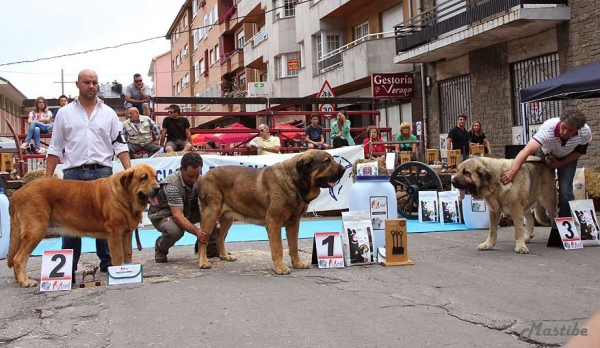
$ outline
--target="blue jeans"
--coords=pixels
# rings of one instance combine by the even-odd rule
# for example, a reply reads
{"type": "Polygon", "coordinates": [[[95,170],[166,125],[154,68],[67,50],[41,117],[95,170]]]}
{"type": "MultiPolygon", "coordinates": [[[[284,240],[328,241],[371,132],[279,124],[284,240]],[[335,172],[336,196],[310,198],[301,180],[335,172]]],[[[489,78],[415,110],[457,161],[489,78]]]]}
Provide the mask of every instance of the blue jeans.
{"type": "MultiPolygon", "coordinates": [[[[85,170],[78,168],[67,169],[63,170],[63,178],[67,180],[78,180],[87,181],[109,177],[112,173],[112,167],[105,167],[97,170],[85,170]]],[[[77,237],[62,237],[62,249],[73,249],[73,262],[72,277],[74,283],[75,281],[75,273],[81,253],[81,238],[77,237]]],[[[103,239],[96,239],[96,253],[100,260],[100,266],[102,269],[111,265],[111,259],[107,241],[103,239]]]]}
{"type": "Polygon", "coordinates": [[[578,160],[568,164],[557,170],[558,180],[559,186],[558,205],[559,209],[558,216],[561,217],[571,217],[571,213],[570,209],[569,202],[570,201],[575,199],[573,191],[573,184],[574,176],[577,168],[577,164],[578,160]]]}
{"type": "Polygon", "coordinates": [[[143,103],[135,104],[135,105],[129,102],[127,102],[124,104],[124,108],[126,109],[132,107],[136,107],[141,115],[143,115],[144,107],[145,106],[147,105],[149,108],[149,103],[145,102],[143,103]]]}
{"type": "Polygon", "coordinates": [[[29,143],[33,137],[34,141],[34,145],[36,149],[40,149],[40,134],[43,133],[48,133],[49,127],[49,125],[36,121],[34,121],[29,124],[29,128],[25,141],[27,143],[29,143]]]}

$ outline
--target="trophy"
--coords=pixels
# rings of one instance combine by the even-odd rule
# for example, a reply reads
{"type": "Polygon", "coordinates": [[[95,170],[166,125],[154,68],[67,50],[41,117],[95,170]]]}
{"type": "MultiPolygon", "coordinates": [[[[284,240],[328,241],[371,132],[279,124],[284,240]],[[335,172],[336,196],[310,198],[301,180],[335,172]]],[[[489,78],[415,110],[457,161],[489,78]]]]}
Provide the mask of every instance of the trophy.
{"type": "Polygon", "coordinates": [[[79,288],[83,288],[99,286],[101,285],[101,281],[96,278],[96,273],[100,267],[96,266],[92,269],[88,269],[83,271],[82,274],[82,281],[79,285],[79,288]],[[86,277],[91,277],[92,279],[87,281],[86,282],[86,277]]]}

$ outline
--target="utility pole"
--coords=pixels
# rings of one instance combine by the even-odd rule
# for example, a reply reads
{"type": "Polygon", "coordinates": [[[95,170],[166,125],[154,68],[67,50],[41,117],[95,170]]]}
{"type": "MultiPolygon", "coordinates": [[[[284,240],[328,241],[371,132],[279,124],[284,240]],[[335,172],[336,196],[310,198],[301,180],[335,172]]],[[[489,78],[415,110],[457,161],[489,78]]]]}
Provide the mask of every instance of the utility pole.
{"type": "Polygon", "coordinates": [[[60,83],[61,85],[61,94],[64,95],[65,95],[64,88],[65,83],[75,83],[75,81],[69,81],[65,82],[64,79],[64,71],[65,70],[61,69],[61,81],[59,82],[52,82],[55,83],[60,83]]]}

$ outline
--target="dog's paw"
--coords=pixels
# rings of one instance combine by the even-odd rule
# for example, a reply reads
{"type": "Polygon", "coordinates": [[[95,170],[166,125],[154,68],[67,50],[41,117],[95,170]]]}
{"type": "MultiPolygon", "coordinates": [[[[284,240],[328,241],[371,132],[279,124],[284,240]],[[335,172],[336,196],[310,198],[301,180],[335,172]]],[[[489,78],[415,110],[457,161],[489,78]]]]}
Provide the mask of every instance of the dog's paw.
{"type": "Polygon", "coordinates": [[[306,269],[310,268],[310,264],[306,262],[300,261],[296,262],[292,262],[293,268],[298,269],[306,269]]]}
{"type": "Polygon", "coordinates": [[[492,249],[494,245],[487,242],[481,243],[483,244],[478,245],[478,250],[482,251],[485,250],[490,250],[492,249]]]}
{"type": "Polygon", "coordinates": [[[38,284],[38,282],[32,279],[29,279],[29,278],[22,282],[20,282],[20,286],[24,288],[31,287],[36,287],[38,284]]]}
{"type": "Polygon", "coordinates": [[[281,266],[275,266],[274,270],[277,275],[286,275],[290,273],[290,269],[287,266],[283,265],[281,266]]]}
{"type": "Polygon", "coordinates": [[[515,248],[515,252],[518,253],[523,254],[527,254],[529,253],[529,249],[523,244],[524,245],[517,245],[515,248]]]}
{"type": "Polygon", "coordinates": [[[200,262],[199,264],[199,268],[202,269],[208,269],[212,268],[212,264],[211,266],[210,262],[206,261],[204,262],[200,262]]]}
{"type": "Polygon", "coordinates": [[[531,234],[533,235],[527,236],[525,236],[524,239],[525,243],[530,243],[533,238],[536,235],[531,234]]]}
{"type": "Polygon", "coordinates": [[[237,258],[234,256],[229,254],[225,256],[219,256],[220,260],[225,261],[231,262],[236,261],[237,261],[237,258]]]}

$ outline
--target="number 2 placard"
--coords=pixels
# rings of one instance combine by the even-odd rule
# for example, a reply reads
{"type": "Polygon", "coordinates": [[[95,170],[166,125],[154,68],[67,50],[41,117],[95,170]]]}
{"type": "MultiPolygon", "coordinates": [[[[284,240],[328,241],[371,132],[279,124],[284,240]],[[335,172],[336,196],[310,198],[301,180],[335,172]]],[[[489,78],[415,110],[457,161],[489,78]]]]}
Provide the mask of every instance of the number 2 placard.
{"type": "Polygon", "coordinates": [[[582,249],[583,247],[580,235],[575,225],[572,217],[563,217],[561,218],[555,218],[555,221],[562,239],[563,246],[565,250],[582,249]]]}
{"type": "Polygon", "coordinates": [[[341,244],[340,232],[316,232],[314,235],[314,246],[313,251],[316,251],[318,267],[321,268],[344,268],[344,263],[341,244]]]}
{"type": "Polygon", "coordinates": [[[40,291],[50,291],[71,290],[72,278],[73,250],[71,249],[67,249],[63,250],[45,250],[43,253],[40,286],[40,291]]]}

